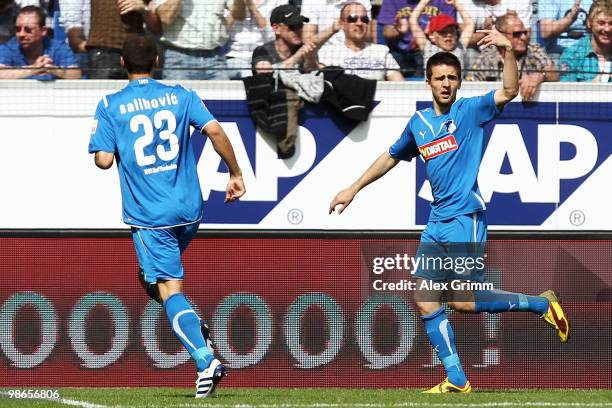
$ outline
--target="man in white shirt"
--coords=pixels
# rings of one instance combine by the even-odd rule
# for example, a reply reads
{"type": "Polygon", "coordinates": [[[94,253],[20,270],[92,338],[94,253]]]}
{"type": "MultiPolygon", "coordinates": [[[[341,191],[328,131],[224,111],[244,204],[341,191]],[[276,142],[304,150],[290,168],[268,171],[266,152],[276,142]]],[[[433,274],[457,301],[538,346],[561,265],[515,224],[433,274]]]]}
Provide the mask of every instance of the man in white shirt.
{"type": "Polygon", "coordinates": [[[251,75],[251,68],[252,54],[256,47],[260,46],[269,41],[274,40],[275,36],[273,31],[268,21],[273,9],[285,3],[286,0],[235,0],[230,15],[227,20],[229,36],[229,50],[226,55],[229,70],[230,79],[240,79],[251,75]]]}
{"type": "Polygon", "coordinates": [[[226,17],[229,13],[229,6],[225,0],[190,1],[176,0],[159,0],[156,13],[162,24],[162,30],[163,34],[161,39],[164,50],[164,56],[163,79],[182,80],[229,80],[225,56],[222,50],[228,39],[226,24],[226,17]]]}
{"type": "MultiPolygon", "coordinates": [[[[301,13],[310,19],[309,23],[304,25],[302,37],[305,42],[310,41],[315,41],[316,34],[320,34],[333,25],[340,17],[341,11],[345,5],[355,1],[363,5],[370,20],[369,26],[366,34],[369,41],[372,38],[373,28],[371,12],[371,4],[370,0],[302,0],[301,13]]],[[[341,30],[334,34],[327,40],[323,43],[323,49],[331,45],[344,44],[344,32],[341,30]]]]}
{"type": "Polygon", "coordinates": [[[321,66],[339,66],[345,68],[345,73],[352,74],[368,79],[396,81],[403,81],[404,77],[399,70],[399,65],[392,56],[387,46],[379,44],[374,44],[366,40],[368,25],[370,21],[366,9],[361,3],[353,2],[345,5],[341,12],[339,24],[345,35],[344,43],[325,46],[319,51],[319,61],[321,66]]]}

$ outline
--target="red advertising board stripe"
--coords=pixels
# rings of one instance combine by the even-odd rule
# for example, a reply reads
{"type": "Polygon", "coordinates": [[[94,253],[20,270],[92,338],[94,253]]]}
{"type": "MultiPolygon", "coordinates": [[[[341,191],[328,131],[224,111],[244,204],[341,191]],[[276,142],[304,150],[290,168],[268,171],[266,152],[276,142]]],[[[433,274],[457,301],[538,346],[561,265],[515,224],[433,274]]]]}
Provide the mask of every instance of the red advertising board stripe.
{"type": "MultiPolygon", "coordinates": [[[[417,240],[196,238],[184,256],[186,292],[204,318],[211,323],[220,356],[231,366],[227,386],[270,386],[423,387],[439,381],[444,373],[433,357],[409,292],[376,292],[372,287],[373,279],[398,279],[410,273],[395,270],[378,275],[372,273],[373,257],[415,253],[417,240]]],[[[5,238],[0,240],[0,269],[5,282],[0,291],[0,324],[11,334],[1,336],[1,386],[192,386],[194,369],[171,334],[164,316],[149,301],[137,282],[137,264],[130,238],[5,238]]],[[[572,326],[571,342],[562,346],[555,333],[534,315],[523,313],[499,315],[449,315],[455,331],[461,357],[472,383],[480,387],[511,388],[547,387],[612,388],[610,340],[612,336],[611,273],[612,241],[492,240],[487,247],[489,275],[501,288],[535,294],[553,287],[562,298],[572,326]]]]}

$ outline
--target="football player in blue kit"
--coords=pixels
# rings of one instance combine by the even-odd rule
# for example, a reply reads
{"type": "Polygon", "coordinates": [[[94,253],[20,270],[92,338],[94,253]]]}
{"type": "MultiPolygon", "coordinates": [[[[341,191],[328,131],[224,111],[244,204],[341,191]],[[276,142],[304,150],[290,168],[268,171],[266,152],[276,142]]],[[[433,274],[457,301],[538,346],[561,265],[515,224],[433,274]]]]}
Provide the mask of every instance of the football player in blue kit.
{"type": "Polygon", "coordinates": [[[208,347],[199,318],[183,294],[183,271],[181,255],[197,231],[202,215],[203,201],[195,160],[190,141],[190,125],[208,136],[216,151],[225,162],[229,170],[225,201],[230,202],[240,198],[245,192],[242,175],[229,140],[222,128],[195,92],[180,85],[166,85],[152,79],[152,71],[159,61],[156,44],[145,36],[132,36],[126,40],[121,52],[122,65],[128,70],[129,84],[118,92],[105,96],[97,106],[88,152],[95,153],[95,164],[102,169],[109,169],[115,160],[118,169],[122,199],[123,221],[130,226],[141,273],[141,283],[150,296],[161,303],[175,334],[191,355],[197,367],[196,398],[209,397],[225,374],[225,368],[208,347]]]}
{"type": "MultiPolygon", "coordinates": [[[[517,65],[511,44],[505,36],[494,29],[488,31],[478,45],[495,46],[504,54],[503,88],[478,97],[456,99],[456,94],[461,85],[461,64],[452,53],[437,53],[429,59],[426,69],[426,82],[432,92],[433,107],[418,111],[413,115],[399,139],[368,168],[363,175],[349,187],[339,192],[331,202],[329,210],[330,214],[339,206],[339,213],[343,212],[361,189],[386,174],[401,160],[410,160],[418,155],[424,161],[433,196],[429,220],[422,234],[417,257],[444,256],[452,245],[468,247],[474,243],[473,256],[483,255],[487,234],[485,203],[478,188],[477,179],[483,151],[483,126],[500,114],[503,107],[518,95],[519,89],[517,65]]],[[[449,274],[439,268],[418,267],[414,273],[416,279],[415,302],[420,311],[429,340],[445,368],[448,377],[426,393],[471,392],[471,386],[464,372],[458,355],[453,332],[442,305],[444,294],[451,309],[466,313],[528,311],[540,316],[556,330],[562,342],[566,342],[569,335],[569,323],[553,291],[547,291],[537,297],[495,290],[453,291],[440,284],[449,280],[449,274]]],[[[484,268],[481,268],[474,280],[484,282],[484,268]]]]}

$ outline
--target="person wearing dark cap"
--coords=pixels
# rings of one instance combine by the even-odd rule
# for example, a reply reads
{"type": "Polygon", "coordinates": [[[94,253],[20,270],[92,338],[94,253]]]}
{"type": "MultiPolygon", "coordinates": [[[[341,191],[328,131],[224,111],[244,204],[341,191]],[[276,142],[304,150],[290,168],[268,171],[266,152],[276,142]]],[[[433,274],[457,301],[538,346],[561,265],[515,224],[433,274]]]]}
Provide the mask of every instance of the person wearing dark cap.
{"type": "Polygon", "coordinates": [[[423,51],[423,62],[425,67],[429,58],[438,52],[446,51],[455,54],[463,66],[465,49],[467,49],[471,37],[474,31],[474,23],[470,16],[466,11],[460,1],[454,0],[447,0],[447,3],[454,5],[463,22],[463,29],[459,38],[458,32],[459,26],[455,18],[447,14],[439,14],[431,18],[427,27],[427,35],[421,28],[419,21],[420,15],[427,6],[430,0],[421,0],[410,16],[409,22],[416,45],[419,50],[423,51]]]}
{"type": "Polygon", "coordinates": [[[306,17],[302,16],[298,8],[289,4],[279,6],[272,10],[270,17],[270,24],[275,35],[275,40],[266,43],[256,48],[253,53],[252,62],[252,67],[254,72],[263,69],[271,69],[273,65],[278,65],[284,62],[289,62],[282,65],[294,65],[300,63],[302,58],[312,55],[315,50],[314,45],[309,43],[304,45],[302,41],[302,31],[304,23],[310,20],[306,17]],[[302,52],[297,52],[303,47],[302,52]]]}

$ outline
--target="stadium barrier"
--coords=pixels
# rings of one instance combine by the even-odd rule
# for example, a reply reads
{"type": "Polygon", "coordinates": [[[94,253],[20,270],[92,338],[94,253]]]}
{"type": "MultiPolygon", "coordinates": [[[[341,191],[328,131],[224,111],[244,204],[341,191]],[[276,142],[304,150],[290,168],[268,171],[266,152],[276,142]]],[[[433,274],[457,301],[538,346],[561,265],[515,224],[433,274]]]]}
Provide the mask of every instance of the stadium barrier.
{"type": "MultiPolygon", "coordinates": [[[[238,81],[226,82],[190,82],[222,124],[232,141],[245,178],[247,193],[241,201],[230,206],[222,204],[227,176],[218,156],[202,136],[195,134],[192,138],[205,200],[204,224],[209,228],[280,229],[416,230],[426,222],[431,195],[421,160],[400,164],[384,178],[360,193],[358,203],[340,217],[327,215],[327,205],[338,190],[348,185],[399,136],[415,111],[430,105],[431,95],[423,83],[379,82],[375,99],[377,105],[366,122],[350,122],[328,106],[310,104],[302,111],[296,154],[285,161],[278,158],[275,143],[257,134],[246,105],[243,84],[238,81]],[[394,190],[393,199],[380,200],[394,190]]],[[[485,147],[479,181],[491,228],[527,230],[612,230],[612,219],[609,215],[610,196],[601,193],[608,190],[611,167],[612,140],[609,136],[609,123],[612,112],[609,86],[598,84],[543,83],[535,103],[513,102],[507,106],[501,116],[485,127],[485,147]]],[[[122,228],[119,192],[116,171],[100,171],[86,152],[95,108],[101,97],[122,88],[124,81],[59,81],[48,83],[29,81],[3,81],[0,87],[0,123],[3,135],[5,177],[0,177],[0,189],[6,196],[20,199],[5,201],[0,217],[0,228],[122,228]]],[[[475,96],[497,88],[501,84],[464,82],[459,96],[475,96]]]]}
{"type": "MultiPolygon", "coordinates": [[[[288,387],[421,387],[438,382],[443,375],[442,366],[432,352],[408,289],[400,285],[384,291],[380,282],[399,283],[410,279],[410,271],[396,265],[381,273],[376,259],[415,255],[418,234],[332,234],[319,232],[292,236],[285,233],[215,233],[202,231],[185,253],[186,293],[201,315],[210,323],[217,352],[230,368],[225,386],[288,387]]],[[[4,279],[0,291],[0,386],[99,386],[192,386],[194,369],[187,353],[173,335],[159,305],[148,299],[137,282],[138,266],[128,233],[4,231],[0,239],[0,272],[4,279]]],[[[525,313],[466,315],[450,313],[462,362],[472,383],[480,388],[611,388],[612,339],[612,235],[556,235],[547,233],[517,235],[493,233],[487,248],[487,277],[495,288],[536,294],[553,287],[560,295],[571,322],[572,336],[568,344],[561,344],[555,332],[536,316],[525,313]]]]}

